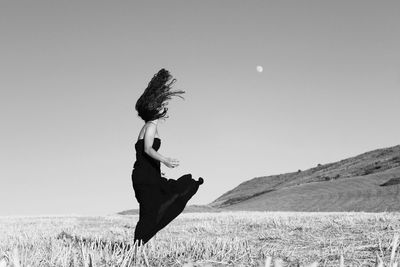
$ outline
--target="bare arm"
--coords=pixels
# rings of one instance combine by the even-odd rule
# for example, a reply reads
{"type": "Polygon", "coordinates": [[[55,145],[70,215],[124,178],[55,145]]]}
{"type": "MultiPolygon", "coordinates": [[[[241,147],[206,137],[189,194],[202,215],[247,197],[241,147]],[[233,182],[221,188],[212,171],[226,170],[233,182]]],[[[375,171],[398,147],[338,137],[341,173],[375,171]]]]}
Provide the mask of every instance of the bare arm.
{"type": "Polygon", "coordinates": [[[167,167],[172,168],[178,166],[178,161],[167,157],[165,157],[158,152],[152,147],[156,130],[156,125],[155,125],[151,123],[147,128],[144,135],[144,152],[150,156],[151,157],[161,162],[167,166],[167,167]]]}

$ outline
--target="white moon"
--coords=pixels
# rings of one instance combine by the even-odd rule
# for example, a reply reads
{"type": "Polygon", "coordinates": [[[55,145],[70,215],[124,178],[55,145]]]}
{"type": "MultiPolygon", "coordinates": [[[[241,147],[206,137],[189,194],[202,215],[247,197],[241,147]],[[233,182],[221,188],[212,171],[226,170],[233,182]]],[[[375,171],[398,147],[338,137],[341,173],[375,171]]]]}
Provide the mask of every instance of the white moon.
{"type": "Polygon", "coordinates": [[[263,67],[261,66],[257,66],[256,68],[258,72],[261,72],[259,73],[263,72],[263,67]]]}

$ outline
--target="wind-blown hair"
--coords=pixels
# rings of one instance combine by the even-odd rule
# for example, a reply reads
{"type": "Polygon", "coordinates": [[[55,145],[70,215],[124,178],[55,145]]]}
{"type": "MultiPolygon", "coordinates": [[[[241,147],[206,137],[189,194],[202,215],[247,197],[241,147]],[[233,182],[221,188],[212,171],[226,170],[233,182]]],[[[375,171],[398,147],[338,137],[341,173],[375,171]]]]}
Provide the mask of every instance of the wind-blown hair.
{"type": "Polygon", "coordinates": [[[169,103],[167,101],[171,99],[172,96],[177,96],[183,98],[181,95],[186,92],[181,90],[175,91],[171,90],[172,86],[176,81],[169,72],[163,68],[156,73],[151,80],[143,93],[137,101],[135,107],[137,111],[139,116],[146,122],[160,118],[166,117],[167,112],[168,108],[164,107],[169,103]]]}

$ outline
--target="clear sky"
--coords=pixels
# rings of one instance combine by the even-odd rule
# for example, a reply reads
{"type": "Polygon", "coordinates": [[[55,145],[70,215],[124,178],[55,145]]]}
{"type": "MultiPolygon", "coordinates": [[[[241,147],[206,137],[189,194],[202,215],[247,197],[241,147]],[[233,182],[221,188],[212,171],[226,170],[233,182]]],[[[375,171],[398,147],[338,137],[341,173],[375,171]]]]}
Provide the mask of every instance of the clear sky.
{"type": "Polygon", "coordinates": [[[0,158],[0,215],[80,214],[87,215],[108,214],[138,207],[133,191],[130,177],[135,157],[134,143],[143,124],[133,107],[153,75],[161,68],[167,68],[177,79],[175,89],[186,90],[185,100],[173,99],[169,104],[169,118],[158,127],[162,141],[160,154],[180,159],[180,166],[175,169],[161,168],[168,178],[177,178],[186,173],[204,177],[205,183],[188,204],[207,204],[244,181],[256,177],[296,171],[339,160],[371,150],[400,144],[400,5],[398,1],[241,1],[233,0],[205,1],[0,1],[0,115],[1,119],[0,158]],[[256,72],[256,65],[263,66],[264,72],[256,72]]]}

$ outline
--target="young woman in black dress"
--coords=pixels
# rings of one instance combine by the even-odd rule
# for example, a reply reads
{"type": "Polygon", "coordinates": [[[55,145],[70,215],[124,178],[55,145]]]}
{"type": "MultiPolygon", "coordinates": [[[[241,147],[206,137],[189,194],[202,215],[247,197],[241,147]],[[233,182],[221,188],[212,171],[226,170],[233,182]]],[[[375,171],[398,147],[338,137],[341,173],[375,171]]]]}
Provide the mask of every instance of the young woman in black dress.
{"type": "Polygon", "coordinates": [[[136,154],[136,159],[132,173],[132,183],[136,198],[139,203],[139,220],[136,226],[134,240],[140,244],[145,244],[160,230],[168,224],[181,213],[192,196],[197,192],[199,185],[203,183],[201,176],[197,181],[193,179],[191,174],[186,174],[175,180],[162,177],[160,167],[160,162],[169,168],[174,168],[179,165],[179,161],[175,159],[161,155],[158,151],[162,143],[157,130],[158,120],[166,118],[167,108],[166,109],[167,101],[173,96],[181,96],[185,91],[171,91],[171,87],[175,81],[167,70],[161,69],[151,80],[144,92],[138,100],[135,107],[139,116],[143,119],[145,123],[140,132],[135,146],[136,154]]]}

